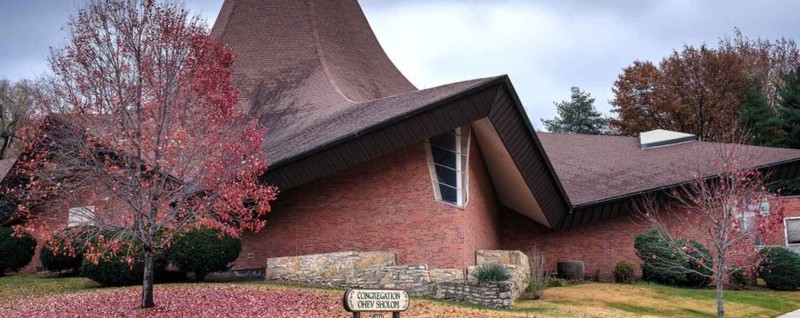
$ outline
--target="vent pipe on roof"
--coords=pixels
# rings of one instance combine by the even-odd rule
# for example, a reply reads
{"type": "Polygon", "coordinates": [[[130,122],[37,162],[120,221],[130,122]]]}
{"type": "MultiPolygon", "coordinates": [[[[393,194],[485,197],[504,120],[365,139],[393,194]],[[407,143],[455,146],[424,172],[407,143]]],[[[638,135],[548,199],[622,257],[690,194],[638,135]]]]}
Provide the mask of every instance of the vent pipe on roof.
{"type": "Polygon", "coordinates": [[[696,140],[696,136],[692,134],[678,132],[660,129],[657,129],[641,133],[639,138],[640,140],[640,149],[645,149],[669,146],[677,144],[691,142],[696,140]]]}

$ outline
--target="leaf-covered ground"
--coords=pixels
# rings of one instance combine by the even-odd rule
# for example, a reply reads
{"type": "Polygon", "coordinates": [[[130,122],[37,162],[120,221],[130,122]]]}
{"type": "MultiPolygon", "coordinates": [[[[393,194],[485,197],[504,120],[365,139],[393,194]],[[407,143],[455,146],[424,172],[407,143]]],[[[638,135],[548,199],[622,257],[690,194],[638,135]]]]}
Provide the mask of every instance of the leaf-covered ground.
{"type": "MultiPolygon", "coordinates": [[[[341,296],[343,291],[289,287],[258,283],[180,284],[156,285],[155,292],[156,307],[148,309],[139,309],[140,287],[108,288],[95,288],[81,278],[64,279],[34,278],[26,280],[33,282],[23,286],[17,286],[9,290],[28,291],[40,282],[45,286],[23,295],[14,295],[6,292],[0,299],[0,317],[353,317],[342,309],[341,296]],[[54,288],[56,281],[63,282],[65,286],[54,288]],[[86,286],[81,292],[78,286],[86,286]],[[51,290],[51,295],[45,292],[51,290]]],[[[504,317],[508,316],[531,317],[525,314],[466,307],[415,299],[410,309],[402,316],[409,317],[504,317]]],[[[17,279],[15,283],[22,283],[24,279],[17,279]]]]}
{"type": "MultiPolygon", "coordinates": [[[[18,275],[0,278],[0,317],[352,317],[342,309],[341,298],[343,291],[291,286],[263,282],[209,283],[193,284],[189,283],[157,285],[155,291],[156,308],[138,309],[140,287],[102,288],[85,278],[49,278],[32,275],[18,275]]],[[[691,289],[642,284],[627,284],[591,283],[564,287],[548,288],[540,300],[530,301],[519,300],[513,310],[493,310],[469,305],[413,298],[411,307],[402,317],[715,317],[714,291],[710,289],[691,289]]],[[[726,291],[726,317],[773,317],[800,307],[800,292],[778,292],[763,290],[746,290],[742,291],[726,291]]]]}

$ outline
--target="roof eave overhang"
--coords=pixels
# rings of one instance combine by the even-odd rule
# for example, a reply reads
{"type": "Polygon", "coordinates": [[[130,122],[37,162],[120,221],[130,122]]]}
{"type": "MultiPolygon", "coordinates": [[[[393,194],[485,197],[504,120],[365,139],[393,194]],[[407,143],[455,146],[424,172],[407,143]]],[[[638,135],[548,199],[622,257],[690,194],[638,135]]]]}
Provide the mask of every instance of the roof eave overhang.
{"type": "Polygon", "coordinates": [[[395,151],[455,128],[486,118],[495,126],[502,141],[552,227],[558,229],[571,209],[569,201],[520,102],[508,77],[501,76],[408,113],[386,120],[300,154],[272,164],[261,180],[272,183],[283,189],[289,189],[395,151]]]}
{"type": "MultiPolygon", "coordinates": [[[[589,224],[619,216],[635,213],[645,200],[651,200],[662,201],[668,199],[673,190],[690,185],[694,180],[672,184],[593,201],[577,204],[573,208],[573,212],[565,218],[561,228],[567,228],[589,224]]],[[[758,170],[765,176],[768,183],[800,177],[800,158],[796,158],[762,165],[753,168],[758,170]]],[[[718,176],[709,176],[705,179],[712,179],[718,176]]]]}

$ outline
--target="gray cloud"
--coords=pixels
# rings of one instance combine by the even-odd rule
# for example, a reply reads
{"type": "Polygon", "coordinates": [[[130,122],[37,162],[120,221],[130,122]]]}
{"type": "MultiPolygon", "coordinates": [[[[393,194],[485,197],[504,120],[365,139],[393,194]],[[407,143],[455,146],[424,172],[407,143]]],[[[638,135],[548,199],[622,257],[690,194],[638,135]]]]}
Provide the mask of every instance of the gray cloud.
{"type": "MultiPolygon", "coordinates": [[[[795,13],[800,12],[800,2],[796,1],[627,1],[525,1],[521,0],[495,1],[406,1],[362,0],[362,6],[376,34],[389,55],[401,70],[420,88],[430,87],[450,82],[500,74],[509,74],[535,125],[539,126],[539,118],[555,116],[553,102],[568,98],[570,86],[578,86],[596,96],[598,108],[607,113],[610,108],[607,102],[612,98],[611,86],[622,69],[637,59],[658,60],[685,44],[715,43],[720,36],[730,35],[737,26],[746,36],[767,38],[796,37],[800,22],[795,13]]],[[[8,31],[0,34],[0,76],[12,79],[33,78],[45,72],[48,47],[57,45],[64,35],[61,29],[68,17],[82,1],[29,0],[25,1],[0,0],[0,28],[8,31]]],[[[222,0],[189,0],[187,6],[211,23],[216,17],[222,0]]]]}

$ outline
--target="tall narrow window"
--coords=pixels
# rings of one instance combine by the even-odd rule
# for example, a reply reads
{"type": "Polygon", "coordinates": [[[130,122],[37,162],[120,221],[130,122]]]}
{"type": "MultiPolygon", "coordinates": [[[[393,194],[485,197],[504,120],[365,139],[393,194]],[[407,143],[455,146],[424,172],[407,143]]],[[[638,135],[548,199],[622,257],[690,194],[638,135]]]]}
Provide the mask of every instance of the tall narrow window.
{"type": "Polygon", "coordinates": [[[464,206],[467,198],[467,176],[466,172],[469,137],[469,132],[468,128],[457,128],[452,131],[430,138],[428,145],[428,159],[431,174],[437,199],[447,203],[459,206],[464,206]]]}

